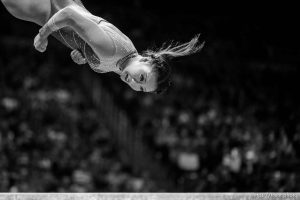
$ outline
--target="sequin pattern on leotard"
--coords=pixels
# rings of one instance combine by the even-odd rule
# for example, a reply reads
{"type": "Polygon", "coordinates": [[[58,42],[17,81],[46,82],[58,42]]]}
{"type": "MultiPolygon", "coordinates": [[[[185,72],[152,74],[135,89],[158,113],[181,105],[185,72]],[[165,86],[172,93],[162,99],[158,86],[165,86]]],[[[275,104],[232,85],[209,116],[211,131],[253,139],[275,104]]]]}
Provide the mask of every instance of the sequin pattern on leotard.
{"type": "Polygon", "coordinates": [[[118,71],[116,64],[119,60],[128,55],[136,51],[134,46],[130,39],[123,34],[116,28],[111,24],[101,18],[100,19],[98,24],[112,40],[114,46],[113,46],[116,50],[114,55],[109,57],[105,56],[98,57],[90,46],[75,32],[69,28],[63,28],[51,34],[58,39],[66,45],[72,49],[76,49],[80,51],[86,59],[89,65],[95,72],[100,73],[104,73],[112,71],[118,71]]]}
{"type": "MultiPolygon", "coordinates": [[[[91,68],[95,71],[102,70],[106,72],[109,71],[113,71],[117,70],[116,67],[117,62],[124,57],[137,51],[130,39],[122,33],[115,27],[111,24],[105,21],[103,23],[99,24],[99,25],[111,39],[113,44],[112,44],[116,50],[114,55],[109,57],[102,56],[100,59],[100,64],[96,63],[98,62],[93,62],[89,63],[91,68]]],[[[90,57],[92,58],[86,57],[89,59],[87,60],[94,59],[96,58],[94,57],[90,57]]]]}

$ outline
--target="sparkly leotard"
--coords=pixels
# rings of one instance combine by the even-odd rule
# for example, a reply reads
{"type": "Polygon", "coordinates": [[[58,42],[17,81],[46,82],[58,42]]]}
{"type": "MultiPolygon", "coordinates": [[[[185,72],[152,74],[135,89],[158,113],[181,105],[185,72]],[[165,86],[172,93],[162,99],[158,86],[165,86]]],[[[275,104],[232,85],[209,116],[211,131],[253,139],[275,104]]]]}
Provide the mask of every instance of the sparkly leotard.
{"type": "Polygon", "coordinates": [[[130,39],[120,31],[113,25],[105,20],[99,17],[97,20],[98,24],[112,40],[115,47],[116,51],[114,55],[109,57],[105,56],[98,57],[90,46],[74,31],[70,28],[63,28],[52,33],[53,36],[62,42],[71,49],[75,49],[79,50],[86,59],[89,65],[95,72],[100,73],[104,73],[113,71],[116,72],[120,70],[117,66],[118,61],[119,61],[131,54],[136,53],[136,49],[130,39]]]}

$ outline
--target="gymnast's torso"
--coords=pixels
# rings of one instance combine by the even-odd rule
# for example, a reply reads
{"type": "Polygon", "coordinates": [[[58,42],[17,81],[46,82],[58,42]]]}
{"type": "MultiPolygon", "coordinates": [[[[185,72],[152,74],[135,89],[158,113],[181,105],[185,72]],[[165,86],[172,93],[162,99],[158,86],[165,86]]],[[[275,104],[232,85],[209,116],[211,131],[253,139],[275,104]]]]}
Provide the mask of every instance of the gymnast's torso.
{"type": "Polygon", "coordinates": [[[52,33],[52,37],[53,36],[68,47],[72,49],[78,49],[86,59],[88,64],[94,71],[99,73],[114,72],[118,73],[120,69],[117,66],[118,61],[127,56],[131,54],[136,52],[136,49],[133,44],[131,40],[112,24],[100,17],[95,16],[87,12],[86,15],[90,19],[96,23],[103,29],[108,36],[112,39],[115,51],[114,55],[110,56],[102,56],[98,57],[91,47],[72,29],[68,27],[63,28],[56,31],[52,33]]]}

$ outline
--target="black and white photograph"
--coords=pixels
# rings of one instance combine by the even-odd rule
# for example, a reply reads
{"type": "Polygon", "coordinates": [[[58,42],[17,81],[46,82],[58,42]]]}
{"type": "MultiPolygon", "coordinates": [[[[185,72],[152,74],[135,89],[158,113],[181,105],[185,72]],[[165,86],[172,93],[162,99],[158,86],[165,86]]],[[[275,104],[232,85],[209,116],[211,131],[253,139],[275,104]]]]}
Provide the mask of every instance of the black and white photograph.
{"type": "Polygon", "coordinates": [[[67,200],[176,199],[230,200],[275,199],[297,200],[300,188],[300,32],[297,28],[299,19],[291,13],[258,15],[254,10],[249,14],[239,15],[205,12],[205,7],[182,1],[104,0],[100,1],[84,0],[1,0],[0,7],[1,26],[0,39],[0,200],[67,200]]]}

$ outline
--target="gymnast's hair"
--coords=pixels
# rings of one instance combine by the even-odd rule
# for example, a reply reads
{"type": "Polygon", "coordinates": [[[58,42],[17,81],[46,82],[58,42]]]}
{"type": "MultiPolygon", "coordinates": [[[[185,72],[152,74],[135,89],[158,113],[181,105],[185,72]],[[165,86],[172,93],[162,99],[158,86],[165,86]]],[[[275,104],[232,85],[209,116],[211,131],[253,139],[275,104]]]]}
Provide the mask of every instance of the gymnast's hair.
{"type": "Polygon", "coordinates": [[[200,34],[197,34],[191,41],[181,44],[178,43],[166,45],[166,43],[163,44],[162,47],[157,50],[147,50],[143,53],[143,57],[147,57],[147,62],[149,62],[153,67],[152,71],[157,74],[157,87],[155,91],[153,91],[153,93],[160,94],[166,91],[171,85],[171,68],[167,61],[169,61],[174,58],[178,57],[187,56],[198,52],[203,48],[204,44],[204,42],[203,41],[200,45],[199,42],[199,38],[200,34]]]}

